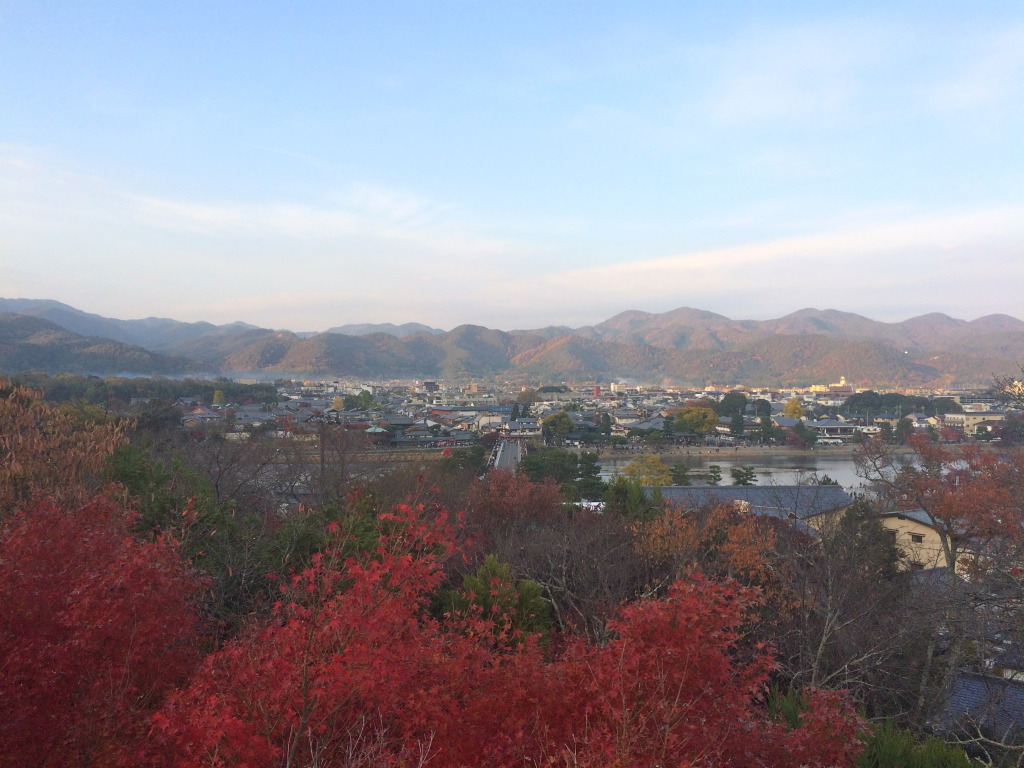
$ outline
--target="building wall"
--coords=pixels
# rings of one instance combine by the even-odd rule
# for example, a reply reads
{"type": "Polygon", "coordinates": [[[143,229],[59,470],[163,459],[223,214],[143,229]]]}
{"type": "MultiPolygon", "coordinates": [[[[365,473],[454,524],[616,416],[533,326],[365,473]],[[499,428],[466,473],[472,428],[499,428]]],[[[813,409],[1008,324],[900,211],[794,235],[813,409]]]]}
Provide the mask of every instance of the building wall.
{"type": "Polygon", "coordinates": [[[894,514],[884,516],[881,521],[884,527],[894,535],[896,544],[904,555],[906,564],[911,567],[921,567],[925,568],[944,567],[946,563],[939,534],[931,527],[902,515],[894,514]]]}

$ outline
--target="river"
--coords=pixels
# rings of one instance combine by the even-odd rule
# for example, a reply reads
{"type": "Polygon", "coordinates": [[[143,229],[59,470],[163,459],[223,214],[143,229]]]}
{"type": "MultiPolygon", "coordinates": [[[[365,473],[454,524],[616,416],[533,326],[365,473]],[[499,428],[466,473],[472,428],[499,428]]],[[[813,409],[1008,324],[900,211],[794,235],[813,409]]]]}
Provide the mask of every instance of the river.
{"type": "MultiPolygon", "coordinates": [[[[690,453],[662,455],[662,460],[669,465],[679,462],[686,464],[692,474],[691,485],[704,485],[699,475],[706,471],[708,466],[715,464],[721,467],[722,477],[721,485],[731,485],[730,469],[736,467],[755,466],[758,485],[791,485],[812,482],[816,475],[819,479],[827,475],[849,491],[860,491],[864,489],[864,480],[857,475],[853,454],[847,450],[842,452],[820,451],[745,453],[736,453],[732,449],[722,448],[718,453],[694,450],[690,453]]],[[[601,458],[602,479],[607,479],[622,470],[637,455],[629,455],[615,458],[601,458]]]]}

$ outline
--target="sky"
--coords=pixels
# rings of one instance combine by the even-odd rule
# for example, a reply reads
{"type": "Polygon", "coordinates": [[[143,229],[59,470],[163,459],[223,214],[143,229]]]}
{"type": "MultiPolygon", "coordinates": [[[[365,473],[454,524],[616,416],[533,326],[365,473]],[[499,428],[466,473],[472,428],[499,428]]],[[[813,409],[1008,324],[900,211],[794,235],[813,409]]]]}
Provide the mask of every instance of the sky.
{"type": "Polygon", "coordinates": [[[690,306],[739,319],[771,319],[805,307],[840,309],[891,323],[933,311],[968,320],[995,313],[1024,317],[1024,2],[966,2],[542,2],[261,2],[0,0],[0,297],[58,300],[88,312],[124,319],[154,316],[315,332],[351,322],[418,322],[445,329],[469,323],[507,330],[597,323],[627,309],[657,312],[690,306]]]}

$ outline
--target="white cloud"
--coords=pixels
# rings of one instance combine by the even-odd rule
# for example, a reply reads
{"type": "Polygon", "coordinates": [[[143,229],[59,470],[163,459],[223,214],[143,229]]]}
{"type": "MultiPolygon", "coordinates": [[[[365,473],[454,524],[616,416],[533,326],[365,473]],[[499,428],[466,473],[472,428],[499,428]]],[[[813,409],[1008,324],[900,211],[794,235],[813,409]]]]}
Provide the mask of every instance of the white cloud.
{"type": "Polygon", "coordinates": [[[738,225],[749,242],[645,258],[625,235],[613,234],[600,246],[605,254],[618,253],[618,263],[574,269],[605,230],[595,221],[591,231],[561,230],[544,243],[534,222],[529,238],[514,239],[488,234],[484,226],[460,217],[458,210],[411,193],[356,185],[317,206],[277,203],[214,203],[166,199],[125,190],[99,177],[64,170],[28,153],[0,147],[0,235],[5,256],[0,262],[0,288],[5,295],[58,299],[92,312],[120,317],[167,316],[183,320],[242,321],[295,330],[319,330],[346,322],[419,321],[446,328],[467,322],[506,328],[593,323],[629,307],[656,312],[689,305],[737,317],[772,317],[808,305],[831,306],[882,319],[901,320],[924,307],[969,317],[997,311],[1020,315],[1018,288],[1024,277],[1024,206],[912,216],[908,207],[891,206],[832,216],[846,223],[825,229],[815,221],[792,221],[785,230],[804,234],[768,240],[759,224],[782,215],[776,208],[725,211],[700,234],[706,242],[735,242],[738,225]]]}
{"type": "Polygon", "coordinates": [[[740,313],[742,317],[771,317],[782,313],[780,306],[798,308],[809,305],[836,306],[841,305],[879,319],[904,319],[911,299],[941,311],[983,314],[990,310],[1019,314],[1017,288],[1024,276],[1024,206],[867,225],[856,229],[807,235],[553,274],[538,280],[535,297],[538,303],[565,301],[565,296],[584,297],[587,306],[663,310],[686,305],[740,313]]]}

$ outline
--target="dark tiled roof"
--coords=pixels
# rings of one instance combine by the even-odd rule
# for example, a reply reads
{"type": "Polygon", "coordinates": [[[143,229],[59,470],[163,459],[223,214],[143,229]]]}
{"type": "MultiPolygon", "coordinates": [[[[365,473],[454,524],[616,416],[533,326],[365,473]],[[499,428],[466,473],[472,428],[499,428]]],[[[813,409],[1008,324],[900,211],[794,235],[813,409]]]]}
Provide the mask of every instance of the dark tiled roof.
{"type": "Polygon", "coordinates": [[[913,509],[911,510],[897,510],[885,512],[880,515],[883,517],[905,517],[926,526],[934,527],[934,523],[926,511],[922,509],[913,509]]]}
{"type": "Polygon", "coordinates": [[[660,489],[661,497],[668,502],[684,506],[695,507],[716,503],[747,502],[752,513],[778,517],[793,517],[802,520],[844,508],[852,504],[853,500],[841,486],[827,485],[797,485],[793,486],[733,486],[711,487],[689,486],[665,486],[660,489]]]}
{"type": "Polygon", "coordinates": [[[938,729],[947,731],[972,730],[979,728],[988,735],[999,740],[1011,740],[1019,736],[1024,730],[1024,684],[999,677],[974,673],[961,672],[954,681],[952,692],[944,710],[935,723],[938,729]]]}

